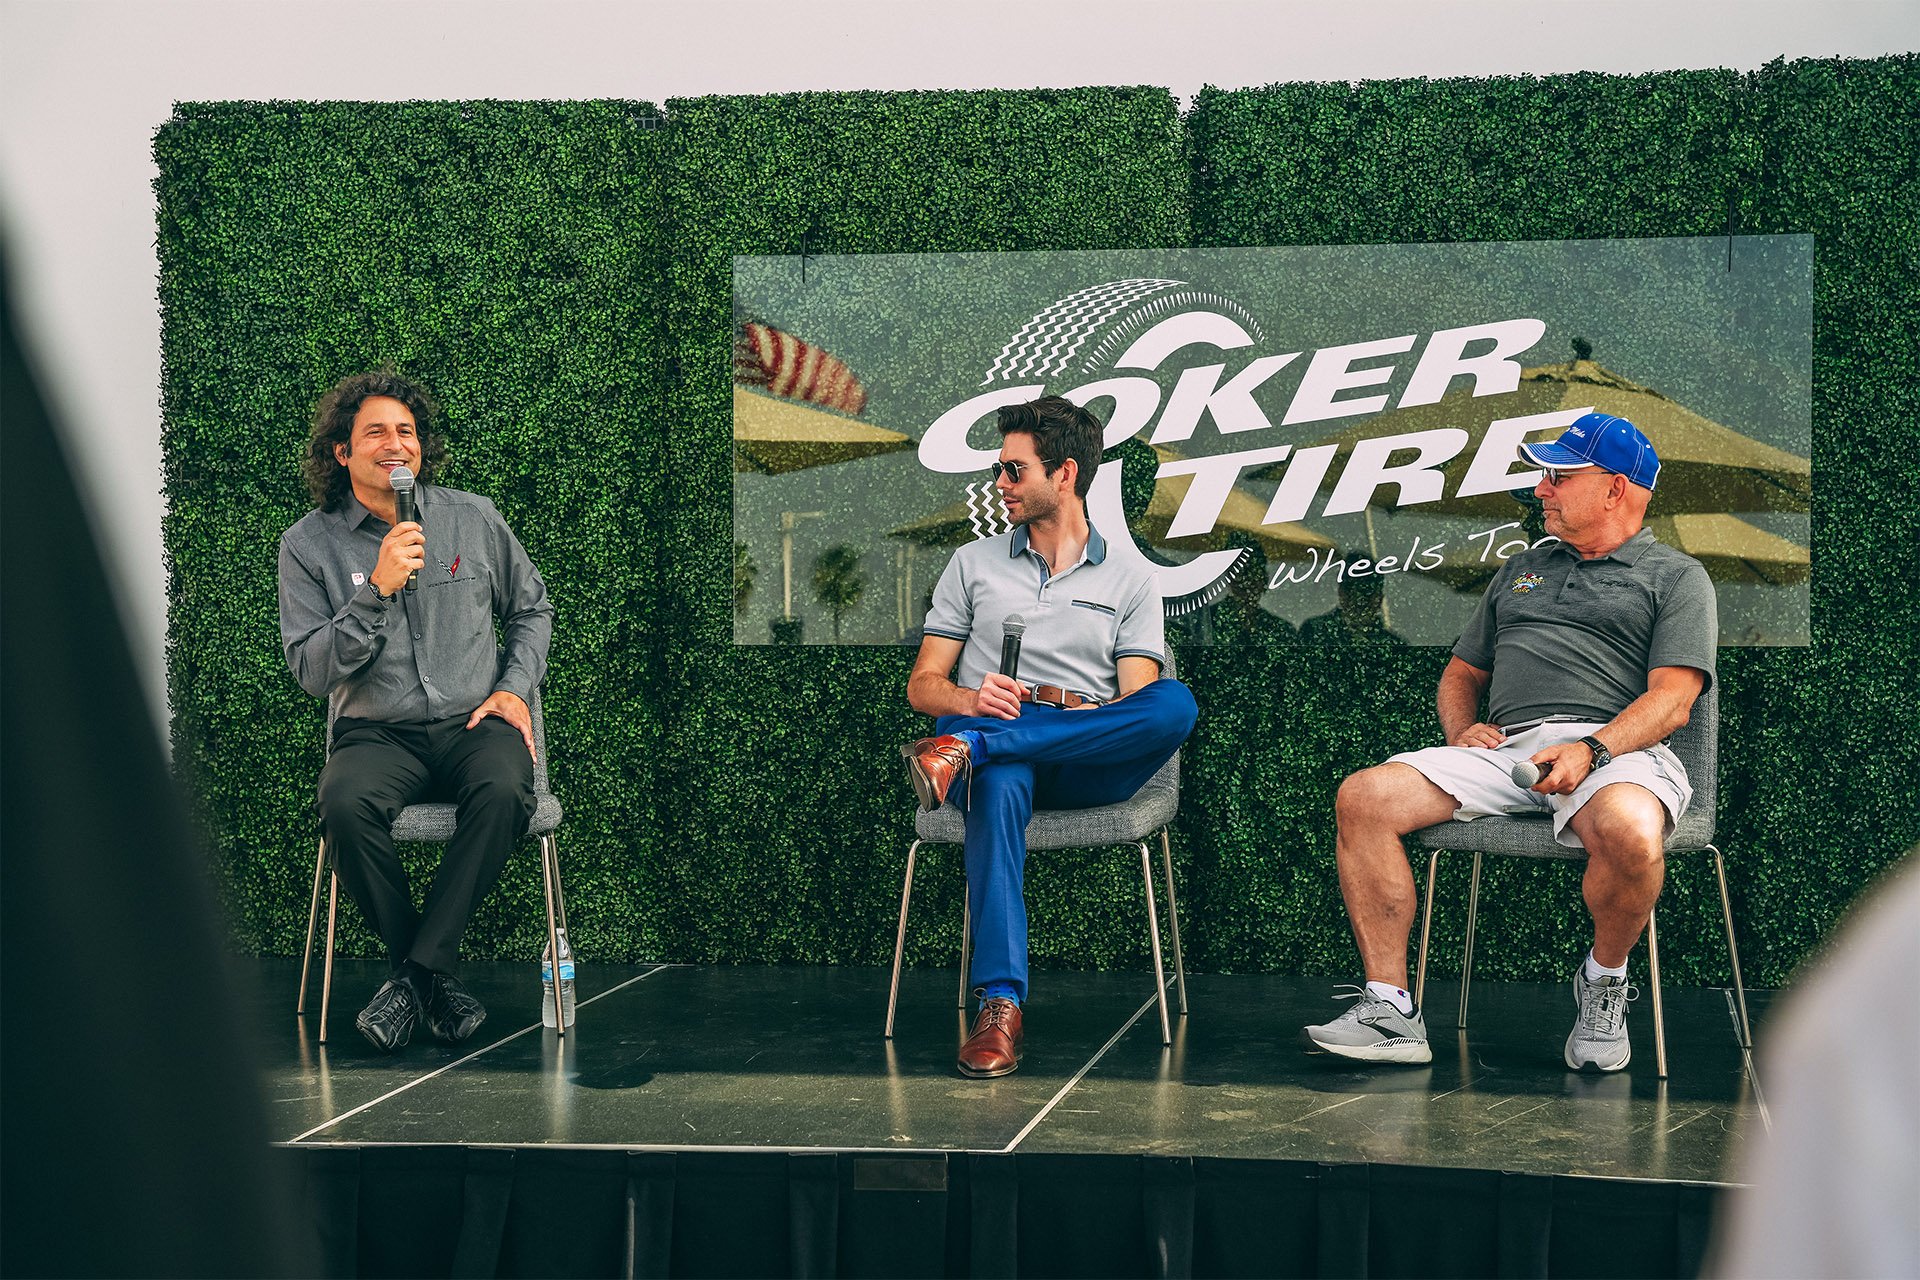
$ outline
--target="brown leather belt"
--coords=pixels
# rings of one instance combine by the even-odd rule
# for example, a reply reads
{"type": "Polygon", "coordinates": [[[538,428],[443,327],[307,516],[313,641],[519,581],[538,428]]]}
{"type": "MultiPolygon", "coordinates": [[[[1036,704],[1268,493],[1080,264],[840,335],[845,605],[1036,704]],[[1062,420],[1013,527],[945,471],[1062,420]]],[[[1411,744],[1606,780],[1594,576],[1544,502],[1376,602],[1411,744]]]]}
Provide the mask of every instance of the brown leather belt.
{"type": "Polygon", "coordinates": [[[1052,706],[1063,709],[1075,709],[1097,707],[1103,703],[1091,697],[1056,686],[1041,684],[1030,686],[1022,701],[1052,706]]]}

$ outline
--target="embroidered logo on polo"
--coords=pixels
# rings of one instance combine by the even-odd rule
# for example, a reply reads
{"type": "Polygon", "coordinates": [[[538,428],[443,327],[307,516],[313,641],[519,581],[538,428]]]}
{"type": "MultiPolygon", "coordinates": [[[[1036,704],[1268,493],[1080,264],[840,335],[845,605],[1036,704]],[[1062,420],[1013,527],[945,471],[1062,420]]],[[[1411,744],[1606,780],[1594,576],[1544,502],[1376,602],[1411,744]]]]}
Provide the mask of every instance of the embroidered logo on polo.
{"type": "Polygon", "coordinates": [[[441,559],[429,549],[428,554],[433,561],[447,573],[447,578],[442,582],[437,582],[433,585],[439,585],[456,580],[459,568],[462,562],[462,556],[456,554],[451,563],[441,559]]]}
{"type": "Polygon", "coordinates": [[[1543,574],[1533,571],[1521,573],[1514,581],[1510,590],[1515,594],[1526,594],[1542,585],[1544,578],[1543,574]]]}

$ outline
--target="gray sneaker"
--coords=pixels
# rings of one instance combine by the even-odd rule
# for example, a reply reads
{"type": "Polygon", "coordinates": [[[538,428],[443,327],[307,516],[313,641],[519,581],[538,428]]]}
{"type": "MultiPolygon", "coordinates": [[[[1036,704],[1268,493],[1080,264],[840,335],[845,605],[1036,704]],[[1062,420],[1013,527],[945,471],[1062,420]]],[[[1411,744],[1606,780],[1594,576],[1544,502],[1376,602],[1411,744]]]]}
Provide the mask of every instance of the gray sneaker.
{"type": "Polygon", "coordinates": [[[1339,989],[1333,999],[1354,999],[1356,1003],[1332,1023],[1306,1026],[1306,1034],[1316,1046],[1333,1054],[1366,1061],[1425,1065],[1432,1058],[1422,1015],[1417,1008],[1411,1015],[1403,1015],[1391,1002],[1374,996],[1363,987],[1339,989]]]}
{"type": "Polygon", "coordinates": [[[1592,1067],[1605,1072],[1618,1071],[1630,1062],[1631,1050],[1626,1022],[1627,1004],[1638,997],[1638,990],[1621,977],[1605,976],[1590,983],[1585,977],[1583,960],[1576,970],[1573,989],[1579,1015],[1566,1043],[1563,1059],[1572,1071],[1592,1067]]]}

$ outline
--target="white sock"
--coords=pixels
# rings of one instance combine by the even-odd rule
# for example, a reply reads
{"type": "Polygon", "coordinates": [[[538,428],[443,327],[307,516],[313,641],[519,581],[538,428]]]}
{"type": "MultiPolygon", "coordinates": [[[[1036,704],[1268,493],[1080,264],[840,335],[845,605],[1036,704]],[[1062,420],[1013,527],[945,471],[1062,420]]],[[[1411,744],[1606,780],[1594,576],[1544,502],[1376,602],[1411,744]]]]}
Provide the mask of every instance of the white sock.
{"type": "Polygon", "coordinates": [[[1402,1014],[1410,1016],[1415,1011],[1410,993],[1405,990],[1392,985],[1376,981],[1369,981],[1365,984],[1369,994],[1389,1002],[1402,1014]]]}
{"type": "Polygon", "coordinates": [[[1591,950],[1584,962],[1584,972],[1587,981],[1593,982],[1604,976],[1624,978],[1627,972],[1627,967],[1624,963],[1615,969],[1599,965],[1591,950]]]}

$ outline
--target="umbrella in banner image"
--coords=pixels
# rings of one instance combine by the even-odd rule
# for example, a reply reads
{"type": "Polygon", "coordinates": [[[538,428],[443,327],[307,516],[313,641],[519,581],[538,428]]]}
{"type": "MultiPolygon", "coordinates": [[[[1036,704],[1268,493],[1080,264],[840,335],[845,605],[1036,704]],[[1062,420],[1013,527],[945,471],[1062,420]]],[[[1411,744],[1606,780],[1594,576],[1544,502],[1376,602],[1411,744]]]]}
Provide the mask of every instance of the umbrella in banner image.
{"type": "MultiPolygon", "coordinates": [[[[1587,409],[1624,417],[1635,423],[1652,442],[1663,463],[1651,509],[1658,514],[1758,511],[1803,512],[1810,510],[1811,460],[1746,437],[1586,358],[1525,370],[1515,392],[1477,399],[1464,386],[1435,403],[1379,413],[1317,443],[1337,447],[1323,488],[1333,489],[1355,447],[1366,440],[1445,428],[1466,429],[1468,444],[1440,470],[1445,479],[1445,504],[1422,504],[1425,510],[1472,516],[1510,516],[1516,509],[1505,488],[1464,497],[1454,497],[1467,479],[1492,420],[1563,412],[1566,423],[1587,409]]],[[[1494,483],[1503,473],[1529,470],[1510,454],[1485,459],[1474,479],[1494,483]]],[[[1530,443],[1555,439],[1565,423],[1528,432],[1523,439],[1530,443]]],[[[1376,506],[1397,500],[1397,489],[1385,486],[1372,496],[1376,506]]],[[[1277,479],[1285,469],[1285,461],[1254,473],[1256,478],[1277,479]]]]}
{"type": "Polygon", "coordinates": [[[734,472],[755,472],[776,475],[813,467],[841,463],[912,448],[914,443],[909,436],[737,386],[734,390],[734,472]]]}
{"type": "MultiPolygon", "coordinates": [[[[1307,557],[1312,549],[1335,550],[1336,542],[1296,522],[1261,523],[1268,503],[1236,485],[1230,490],[1211,529],[1206,533],[1172,539],[1165,537],[1193,483],[1193,475],[1162,476],[1156,484],[1152,500],[1138,522],[1139,531],[1154,545],[1193,551],[1220,550],[1237,544],[1242,539],[1251,539],[1260,547],[1269,562],[1307,557]]],[[[1156,449],[1167,461],[1167,451],[1156,449]]]]}
{"type": "Polygon", "coordinates": [[[867,391],[846,364],[826,350],[766,324],[746,320],[737,327],[734,354],[734,470],[776,474],[855,460],[912,447],[911,437],[853,420],[866,407],[867,391]]]}

